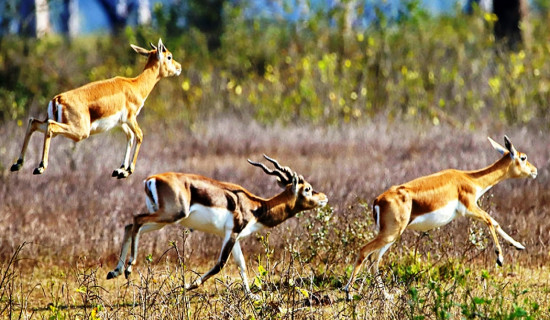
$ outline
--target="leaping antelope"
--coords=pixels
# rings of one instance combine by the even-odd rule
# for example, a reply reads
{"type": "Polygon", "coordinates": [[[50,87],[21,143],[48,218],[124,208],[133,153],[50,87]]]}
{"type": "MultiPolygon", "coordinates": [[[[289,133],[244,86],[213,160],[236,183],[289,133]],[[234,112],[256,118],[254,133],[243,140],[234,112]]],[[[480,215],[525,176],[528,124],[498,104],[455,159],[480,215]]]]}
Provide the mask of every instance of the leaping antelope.
{"type": "Polygon", "coordinates": [[[38,167],[34,169],[33,174],[42,174],[48,166],[48,156],[51,138],[61,134],[77,142],[87,138],[93,134],[107,131],[120,126],[127,136],[127,149],[121,167],[113,172],[112,177],[127,178],[134,170],[143,135],[136,119],[146,99],[158,81],[162,78],[181,74],[181,65],[173,59],[172,55],[159,39],[156,48],[151,42],[152,51],[131,44],[132,49],[140,54],[149,57],[142,73],[134,78],[117,77],[106,80],[93,82],[72,90],[57,95],[48,104],[46,120],[40,121],[31,117],[28,124],[22,149],[19,158],[11,167],[11,171],[17,171],[22,168],[27,147],[32,134],[37,130],[45,134],[42,159],[38,167]],[[132,163],[130,163],[130,155],[135,142],[132,163]]]}
{"type": "Polygon", "coordinates": [[[149,212],[135,216],[132,224],[128,224],[125,229],[120,257],[116,268],[108,273],[107,280],[120,275],[125,266],[126,258],[131,243],[131,253],[124,273],[128,279],[136,260],[139,236],[142,233],[160,229],[169,224],[177,223],[192,229],[223,236],[223,243],[218,261],[214,267],[192,283],[186,286],[188,290],[197,288],[208,279],[218,273],[224,266],[231,252],[240,270],[246,293],[251,294],[247,278],[245,260],[240,247],[239,240],[261,229],[275,227],[300,212],[325,206],[329,200],[325,194],[314,191],[312,187],[303,177],[287,167],[282,167],[276,160],[264,156],[276,169],[270,170],[263,164],[247,160],[251,164],[261,168],[266,174],[276,176],[279,186],[285,190],[268,200],[254,195],[239,185],[215,180],[199,175],[169,172],[150,176],[144,181],[147,207],[149,212]]]}
{"type": "Polygon", "coordinates": [[[497,222],[486,212],[478,206],[478,199],[493,186],[502,181],[511,178],[537,178],[537,168],[527,161],[527,156],[515,149],[508,137],[504,136],[506,149],[490,138],[490,143],[499,153],[503,154],[502,158],[484,169],[472,171],[465,171],[450,169],[416,179],[401,185],[391,187],[375,199],[373,205],[373,215],[379,231],[377,236],[363,247],[359,251],[351,277],[344,289],[349,300],[349,292],[364,260],[376,251],[378,252],[374,263],[374,274],[378,276],[378,267],[382,256],[406,229],[421,231],[426,231],[446,225],[458,216],[465,216],[484,222],[490,230],[496,248],[497,260],[498,265],[502,266],[503,260],[502,251],[497,237],[497,233],[517,249],[524,250],[524,246],[505,233],[497,222]]]}

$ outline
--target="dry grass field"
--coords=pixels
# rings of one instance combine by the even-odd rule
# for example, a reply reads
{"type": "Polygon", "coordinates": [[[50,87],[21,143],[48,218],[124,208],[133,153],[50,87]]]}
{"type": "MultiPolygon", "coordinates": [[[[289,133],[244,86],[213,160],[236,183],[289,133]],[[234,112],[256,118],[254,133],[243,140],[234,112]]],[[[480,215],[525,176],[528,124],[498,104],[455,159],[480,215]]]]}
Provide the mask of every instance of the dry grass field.
{"type": "Polygon", "coordinates": [[[550,184],[550,150],[547,136],[542,131],[500,126],[469,131],[445,126],[427,126],[390,122],[382,117],[360,125],[326,127],[295,124],[283,127],[272,125],[266,126],[241,118],[212,119],[196,123],[192,130],[171,124],[143,122],[145,138],[134,174],[124,181],[111,178],[111,171],[119,166],[125,144],[122,132],[94,136],[76,145],[64,138],[53,139],[49,168],[42,176],[33,176],[32,171],[39,161],[43,136],[39,133],[32,139],[24,168],[19,173],[9,173],[9,167],[18,154],[25,129],[9,121],[0,128],[0,317],[14,319],[402,319],[550,319],[550,224],[549,220],[550,184]],[[145,212],[142,180],[149,175],[166,171],[190,172],[240,184],[255,194],[268,197],[280,192],[275,180],[247,163],[245,159],[260,160],[264,152],[305,176],[315,189],[329,195],[329,207],[300,215],[271,230],[263,231],[242,242],[253,290],[263,298],[256,302],[245,296],[235,263],[231,259],[223,271],[197,290],[186,292],[182,287],[215,264],[221,244],[221,238],[173,226],[141,236],[138,262],[130,279],[105,280],[107,272],[116,266],[124,227],[134,214],[145,212]],[[500,223],[504,230],[527,247],[523,252],[504,245],[504,267],[496,267],[493,244],[485,226],[462,217],[430,233],[407,231],[382,259],[382,278],[395,298],[391,302],[383,299],[365,267],[354,288],[354,298],[347,302],[341,290],[347,279],[357,251],[374,233],[370,204],[376,196],[392,185],[447,168],[476,169],[490,164],[500,158],[486,139],[488,135],[502,144],[504,134],[508,135],[519,150],[526,153],[540,171],[536,180],[505,181],[490,190],[481,200],[482,206],[500,223]]]}

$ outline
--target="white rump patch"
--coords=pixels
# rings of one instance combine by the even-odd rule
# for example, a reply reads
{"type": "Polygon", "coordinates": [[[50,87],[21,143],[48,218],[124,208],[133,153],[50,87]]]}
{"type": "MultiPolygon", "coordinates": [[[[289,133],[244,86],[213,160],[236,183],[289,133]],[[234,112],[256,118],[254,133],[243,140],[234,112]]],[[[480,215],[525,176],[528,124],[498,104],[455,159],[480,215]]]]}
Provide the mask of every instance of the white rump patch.
{"type": "Polygon", "coordinates": [[[153,213],[157,211],[159,209],[158,196],[156,185],[156,179],[153,178],[148,180],[144,180],[144,184],[145,184],[150,193],[146,193],[146,203],[149,213],[153,213]],[[152,199],[151,200],[150,195],[152,195],[152,199]]]}
{"type": "Polygon", "coordinates": [[[47,110],[48,118],[49,119],[54,120],[53,108],[53,104],[51,100],[50,99],[47,110]]]}
{"type": "Polygon", "coordinates": [[[418,231],[427,231],[439,227],[443,226],[449,223],[459,215],[464,215],[467,211],[465,207],[462,203],[457,200],[453,200],[443,207],[434,211],[426,213],[415,218],[406,228],[418,231]]]}
{"type": "Polygon", "coordinates": [[[63,105],[59,104],[56,103],[55,106],[56,110],[56,114],[54,116],[54,101],[52,100],[50,100],[48,104],[47,112],[49,121],[50,120],[53,120],[57,122],[62,123],[62,109],[63,105]]]}
{"type": "Polygon", "coordinates": [[[59,104],[55,105],[57,106],[57,122],[62,123],[62,109],[63,105],[59,104]]]}
{"type": "Polygon", "coordinates": [[[376,206],[374,206],[375,215],[375,219],[377,230],[376,229],[377,233],[380,229],[380,208],[377,204],[376,206]]]}

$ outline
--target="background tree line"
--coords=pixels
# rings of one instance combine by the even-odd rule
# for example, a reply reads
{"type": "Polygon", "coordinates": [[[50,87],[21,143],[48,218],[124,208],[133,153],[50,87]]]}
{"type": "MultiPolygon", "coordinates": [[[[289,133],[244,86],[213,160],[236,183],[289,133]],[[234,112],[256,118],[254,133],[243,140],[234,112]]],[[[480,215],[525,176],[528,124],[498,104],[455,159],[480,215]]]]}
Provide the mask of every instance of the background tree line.
{"type": "Polygon", "coordinates": [[[526,2],[518,0],[498,1],[489,6],[483,1],[471,1],[466,8],[458,6],[451,13],[434,15],[417,0],[398,2],[397,13],[390,12],[386,2],[336,0],[326,7],[323,2],[293,1],[268,2],[263,12],[254,9],[253,2],[221,0],[194,0],[150,3],[145,0],[97,0],[110,22],[110,36],[81,34],[73,28],[78,1],[6,0],[1,2],[0,79],[0,120],[21,120],[33,112],[40,112],[52,95],[87,82],[119,75],[134,76],[142,67],[142,61],[128,49],[128,43],[144,45],[161,37],[184,66],[184,73],[176,82],[164,85],[162,90],[171,93],[170,97],[153,96],[148,102],[150,116],[162,117],[174,106],[178,106],[179,120],[191,122],[197,117],[232,112],[264,122],[276,121],[285,122],[298,120],[329,123],[359,121],[381,114],[391,117],[422,119],[435,124],[443,122],[456,126],[477,126],[488,115],[505,122],[523,124],[546,119],[550,72],[545,64],[549,54],[546,48],[548,4],[543,0],[532,3],[532,11],[528,12],[526,2]],[[53,20],[57,27],[38,27],[42,18],[51,22],[53,14],[63,14],[63,19],[53,20]]]}

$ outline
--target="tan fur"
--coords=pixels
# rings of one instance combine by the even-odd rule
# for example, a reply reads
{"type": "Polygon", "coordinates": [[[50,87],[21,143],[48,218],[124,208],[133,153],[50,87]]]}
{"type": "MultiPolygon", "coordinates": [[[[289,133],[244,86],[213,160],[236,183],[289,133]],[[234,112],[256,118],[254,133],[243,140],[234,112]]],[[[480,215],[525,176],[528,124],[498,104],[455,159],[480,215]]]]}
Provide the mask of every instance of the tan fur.
{"type": "Polygon", "coordinates": [[[385,250],[384,246],[389,246],[416,220],[429,213],[442,209],[454,201],[458,201],[460,208],[464,207],[464,211],[457,214],[468,216],[485,223],[488,227],[495,243],[498,263],[502,264],[502,251],[496,234],[499,233],[519,249],[524,247],[510,238],[489,215],[478,206],[477,201],[482,193],[499,182],[511,178],[537,177],[537,169],[526,160],[526,155],[516,150],[505,136],[505,141],[510,144],[507,150],[503,147],[490,140],[497,151],[504,153],[503,157],[493,164],[483,169],[474,171],[463,171],[451,169],[427,176],[418,178],[404,184],[392,187],[383,193],[374,200],[373,206],[376,220],[376,208],[379,208],[379,234],[359,251],[352,274],[345,289],[348,294],[356,276],[360,270],[363,262],[374,252],[379,251],[375,261],[375,275],[378,271],[378,264],[385,250]]]}
{"type": "Polygon", "coordinates": [[[94,131],[92,127],[95,122],[112,116],[123,115],[120,119],[113,120],[107,130],[120,125],[126,134],[128,142],[125,157],[121,167],[112,173],[119,178],[125,178],[134,171],[143,135],[136,118],[146,99],[156,84],[161,78],[179,74],[181,70],[181,65],[172,59],[172,55],[159,39],[158,49],[148,50],[132,45],[133,50],[148,57],[146,65],[142,73],[134,78],[117,77],[110,79],[93,82],[80,87],[57,95],[51,101],[54,117],[41,121],[31,118],[28,126],[20,156],[10,170],[19,171],[23,164],[27,146],[31,136],[36,130],[45,133],[42,161],[33,173],[40,174],[47,168],[50,139],[58,135],[62,135],[77,142],[87,138],[92,134],[102,132],[102,126],[94,131]],[[61,107],[61,119],[57,118],[57,109],[61,107]],[[135,144],[132,160],[130,164],[130,153],[135,144]],[[161,50],[159,62],[159,50],[161,50]]]}

